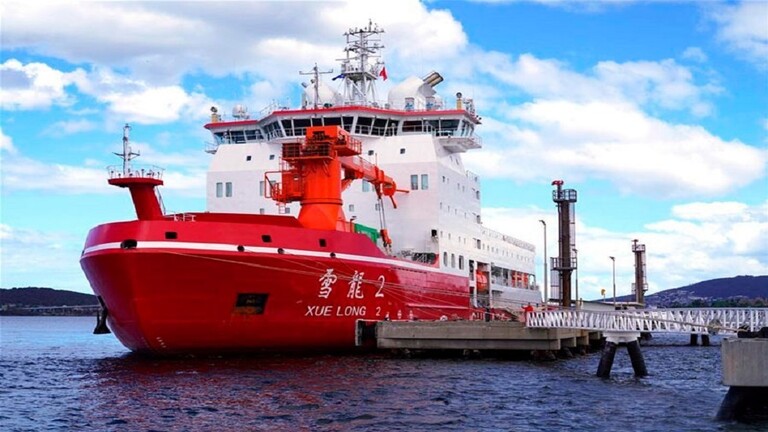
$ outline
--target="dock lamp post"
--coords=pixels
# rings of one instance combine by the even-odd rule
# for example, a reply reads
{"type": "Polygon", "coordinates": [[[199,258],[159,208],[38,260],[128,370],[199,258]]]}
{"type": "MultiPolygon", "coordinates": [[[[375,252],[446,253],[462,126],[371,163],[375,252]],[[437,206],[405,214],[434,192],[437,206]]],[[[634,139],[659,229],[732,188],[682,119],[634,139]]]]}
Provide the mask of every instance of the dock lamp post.
{"type": "Polygon", "coordinates": [[[616,290],[615,269],[615,258],[614,256],[610,256],[608,257],[612,260],[613,290],[613,303],[615,309],[616,307],[616,290]]]}
{"type": "Polygon", "coordinates": [[[578,251],[575,247],[574,249],[573,247],[574,259],[576,261],[575,272],[575,302],[578,307],[579,304],[579,288],[578,281],[579,283],[578,276],[578,251]]]}
{"type": "Polygon", "coordinates": [[[543,224],[544,244],[544,299],[545,311],[548,304],[548,272],[547,263],[548,259],[547,252],[547,233],[546,222],[543,220],[538,220],[543,224]]]}

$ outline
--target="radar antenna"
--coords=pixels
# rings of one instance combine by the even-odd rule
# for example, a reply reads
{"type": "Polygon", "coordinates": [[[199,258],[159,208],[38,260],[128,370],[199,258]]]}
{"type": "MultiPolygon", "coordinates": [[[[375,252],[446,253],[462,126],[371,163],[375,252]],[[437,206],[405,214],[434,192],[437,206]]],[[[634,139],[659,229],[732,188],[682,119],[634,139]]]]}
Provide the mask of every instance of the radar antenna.
{"type": "Polygon", "coordinates": [[[112,153],[123,159],[123,176],[129,176],[131,171],[131,165],[130,161],[141,155],[139,152],[133,152],[129,141],[129,137],[131,126],[126,123],[123,129],[123,149],[122,153],[112,153]]]}
{"type": "Polygon", "coordinates": [[[341,73],[337,78],[344,78],[344,88],[343,95],[345,104],[366,106],[371,105],[376,106],[376,93],[375,82],[378,76],[387,77],[383,62],[379,53],[385,46],[380,44],[381,40],[379,35],[385,31],[369,20],[369,26],[362,28],[353,28],[344,33],[348,44],[345,48],[346,58],[341,60],[341,73]],[[370,64],[370,59],[375,59],[374,63],[370,64]]]}
{"type": "Polygon", "coordinates": [[[318,102],[320,98],[319,91],[319,76],[322,74],[329,74],[333,73],[333,68],[329,71],[319,71],[316,62],[311,72],[305,72],[299,71],[299,75],[314,75],[310,82],[313,84],[314,96],[314,102],[313,106],[316,111],[318,108],[318,102]]]}

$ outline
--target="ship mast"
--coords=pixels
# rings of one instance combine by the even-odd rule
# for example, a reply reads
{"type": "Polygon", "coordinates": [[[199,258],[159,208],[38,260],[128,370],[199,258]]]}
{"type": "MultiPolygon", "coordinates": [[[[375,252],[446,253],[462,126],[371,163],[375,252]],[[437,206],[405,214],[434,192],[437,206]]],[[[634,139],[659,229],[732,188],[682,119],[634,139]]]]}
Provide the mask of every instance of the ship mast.
{"type": "Polygon", "coordinates": [[[124,177],[130,176],[131,170],[131,160],[141,155],[139,152],[133,152],[129,141],[129,137],[131,126],[126,123],[123,129],[123,136],[122,140],[123,144],[123,149],[122,153],[112,153],[119,157],[123,160],[122,169],[122,173],[124,177]]]}
{"type": "Polygon", "coordinates": [[[122,188],[128,188],[139,220],[157,220],[165,218],[162,206],[156,187],[163,185],[162,177],[163,169],[153,166],[132,168],[131,161],[140,154],[132,151],[129,140],[130,125],[125,124],[123,131],[123,153],[113,153],[123,159],[122,172],[115,166],[107,167],[109,176],[108,183],[122,188]]]}
{"type": "Polygon", "coordinates": [[[343,89],[344,104],[368,106],[376,104],[376,93],[375,82],[384,69],[384,63],[381,61],[379,51],[385,47],[380,44],[381,40],[379,35],[385,31],[370,21],[368,27],[351,29],[344,33],[348,44],[345,48],[346,58],[341,60],[341,76],[344,80],[343,89]],[[369,65],[369,59],[375,59],[375,63],[369,65]]]}
{"type": "Polygon", "coordinates": [[[313,75],[311,82],[313,85],[314,94],[313,107],[316,111],[318,108],[318,102],[320,98],[319,91],[319,78],[321,74],[329,74],[333,73],[333,68],[329,71],[319,71],[316,62],[313,68],[312,67],[312,72],[305,72],[299,71],[299,75],[313,75]]]}

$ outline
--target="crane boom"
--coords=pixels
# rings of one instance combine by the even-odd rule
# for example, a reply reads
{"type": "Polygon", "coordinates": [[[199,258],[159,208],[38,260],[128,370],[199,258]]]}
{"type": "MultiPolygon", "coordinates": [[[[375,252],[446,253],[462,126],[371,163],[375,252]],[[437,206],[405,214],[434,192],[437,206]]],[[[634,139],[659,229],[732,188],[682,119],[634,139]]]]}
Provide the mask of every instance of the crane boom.
{"type": "Polygon", "coordinates": [[[338,126],[315,126],[307,128],[305,142],[283,143],[280,174],[281,182],[275,182],[269,178],[270,171],[265,174],[268,196],[283,205],[289,202],[300,201],[301,209],[298,219],[304,226],[321,229],[349,230],[349,225],[343,213],[341,194],[354,180],[363,179],[371,183],[379,199],[387,195],[397,209],[394,197],[395,192],[409,192],[397,188],[396,182],[377,166],[361,157],[362,147],[360,140],[354,138],[345,130],[338,126]]]}

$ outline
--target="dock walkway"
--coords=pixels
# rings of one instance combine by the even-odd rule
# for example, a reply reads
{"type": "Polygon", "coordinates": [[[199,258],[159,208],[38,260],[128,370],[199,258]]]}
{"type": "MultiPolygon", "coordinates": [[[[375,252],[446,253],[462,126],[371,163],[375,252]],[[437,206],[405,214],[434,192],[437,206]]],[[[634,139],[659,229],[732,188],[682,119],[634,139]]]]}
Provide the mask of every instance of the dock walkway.
{"type": "Polygon", "coordinates": [[[598,332],[575,329],[557,329],[527,328],[524,323],[509,321],[383,321],[376,324],[377,347],[387,349],[463,349],[486,350],[550,350],[555,351],[565,347],[572,348],[589,345],[590,340],[599,340],[600,336],[598,332]]]}

